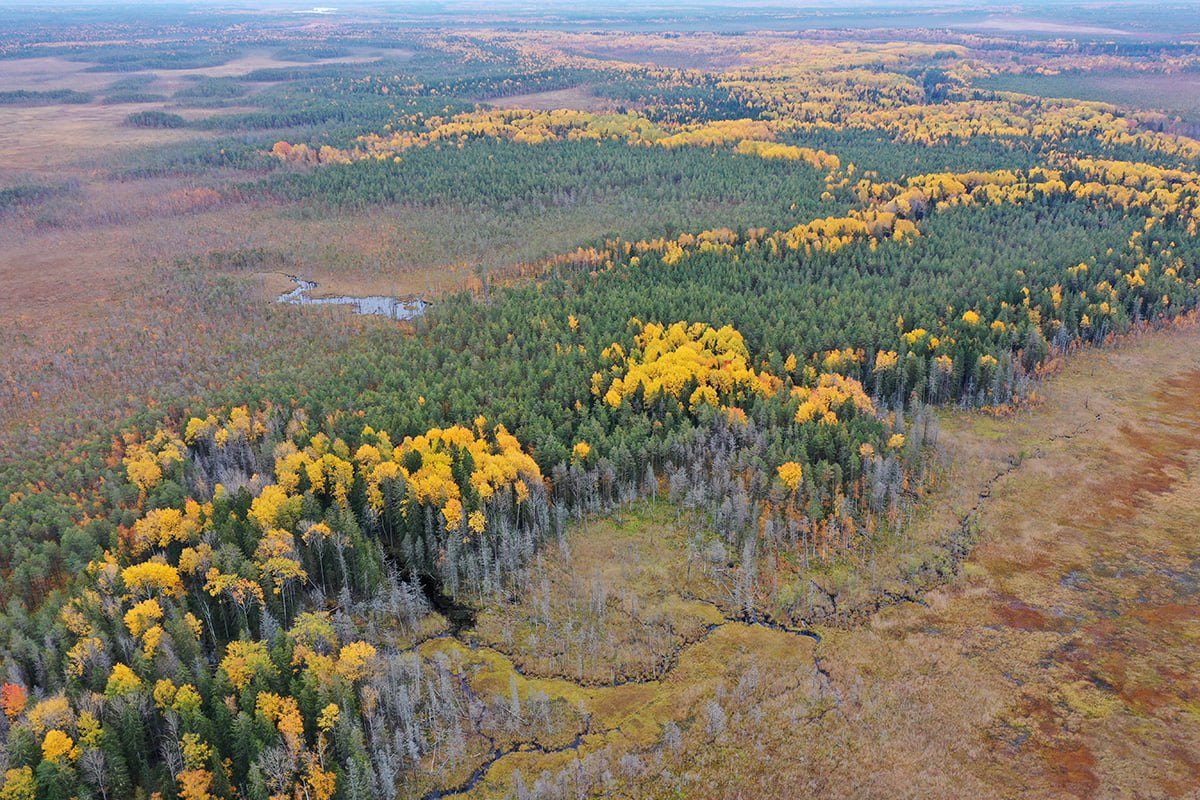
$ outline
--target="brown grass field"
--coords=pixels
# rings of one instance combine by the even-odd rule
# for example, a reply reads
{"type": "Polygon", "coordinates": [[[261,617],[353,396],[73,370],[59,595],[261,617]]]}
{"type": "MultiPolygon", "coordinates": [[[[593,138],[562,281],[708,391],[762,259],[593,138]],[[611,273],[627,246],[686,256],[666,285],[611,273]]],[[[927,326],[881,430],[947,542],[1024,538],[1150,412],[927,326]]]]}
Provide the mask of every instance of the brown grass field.
{"type": "Polygon", "coordinates": [[[501,97],[490,99],[485,102],[495,108],[545,110],[567,109],[592,112],[614,112],[618,104],[610,99],[591,94],[587,86],[578,86],[565,89],[501,97]]]}

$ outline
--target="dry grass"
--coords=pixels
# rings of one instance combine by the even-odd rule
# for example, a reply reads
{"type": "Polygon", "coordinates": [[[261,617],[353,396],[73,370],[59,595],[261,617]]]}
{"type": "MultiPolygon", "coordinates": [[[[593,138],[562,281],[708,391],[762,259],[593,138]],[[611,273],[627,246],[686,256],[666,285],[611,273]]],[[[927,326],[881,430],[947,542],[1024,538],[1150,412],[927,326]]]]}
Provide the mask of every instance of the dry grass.
{"type": "Polygon", "coordinates": [[[495,108],[514,109],[550,110],[565,109],[600,113],[615,111],[618,104],[611,99],[593,95],[587,86],[578,86],[565,89],[494,98],[484,101],[495,108]]]}
{"type": "Polygon", "coordinates": [[[510,655],[525,674],[565,677],[590,684],[623,682],[657,677],[673,667],[680,649],[706,636],[711,627],[725,621],[717,604],[723,597],[720,589],[705,572],[699,558],[688,559],[687,529],[676,520],[676,512],[664,503],[641,503],[616,517],[586,522],[573,530],[562,547],[545,547],[533,572],[532,588],[517,603],[489,609],[479,616],[477,631],[480,640],[510,655]]]}
{"type": "MultiPolygon", "coordinates": [[[[86,104],[70,104],[27,107],[6,107],[0,117],[0,171],[0,181],[9,181],[10,172],[36,173],[53,180],[62,178],[64,168],[85,161],[91,162],[103,155],[120,149],[164,144],[205,137],[211,134],[181,129],[146,129],[129,127],[123,123],[132,110],[129,105],[103,105],[94,101],[86,104]]],[[[137,110],[162,109],[165,103],[137,104],[137,110]]],[[[69,173],[80,173],[77,168],[69,173]]]]}

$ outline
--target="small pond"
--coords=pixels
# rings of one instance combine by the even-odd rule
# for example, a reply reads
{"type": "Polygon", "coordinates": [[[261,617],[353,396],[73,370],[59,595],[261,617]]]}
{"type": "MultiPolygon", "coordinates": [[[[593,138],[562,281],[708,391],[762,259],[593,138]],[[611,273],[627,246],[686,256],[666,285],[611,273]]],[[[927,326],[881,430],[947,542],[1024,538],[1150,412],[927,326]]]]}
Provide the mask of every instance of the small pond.
{"type": "Polygon", "coordinates": [[[357,297],[349,296],[313,297],[309,294],[319,285],[315,282],[293,275],[287,275],[297,285],[292,290],[279,296],[279,302],[301,305],[346,305],[351,307],[355,313],[364,314],[382,315],[398,320],[407,320],[421,315],[430,304],[420,299],[404,300],[390,296],[373,296],[357,297]]]}

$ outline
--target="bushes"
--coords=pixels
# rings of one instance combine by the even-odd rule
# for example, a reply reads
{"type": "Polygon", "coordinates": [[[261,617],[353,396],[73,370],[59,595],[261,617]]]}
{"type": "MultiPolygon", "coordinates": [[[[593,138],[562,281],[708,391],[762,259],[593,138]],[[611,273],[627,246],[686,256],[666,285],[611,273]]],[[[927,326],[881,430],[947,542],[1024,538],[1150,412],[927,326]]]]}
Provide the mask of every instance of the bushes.
{"type": "Polygon", "coordinates": [[[136,128],[167,129],[184,128],[187,124],[185,119],[179,115],[161,111],[154,110],[134,113],[126,117],[126,123],[136,128]]]}

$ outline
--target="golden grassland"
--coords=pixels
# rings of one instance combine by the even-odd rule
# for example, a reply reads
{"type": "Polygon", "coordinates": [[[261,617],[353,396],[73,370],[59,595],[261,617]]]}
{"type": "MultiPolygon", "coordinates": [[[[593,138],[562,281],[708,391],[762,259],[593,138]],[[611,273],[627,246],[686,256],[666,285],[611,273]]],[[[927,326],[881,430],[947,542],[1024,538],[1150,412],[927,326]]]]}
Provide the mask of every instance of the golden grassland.
{"type": "Polygon", "coordinates": [[[493,762],[490,747],[481,749],[482,778],[462,797],[505,797],[544,774],[579,768],[590,757],[607,757],[618,797],[1173,797],[1200,781],[1200,622],[1195,570],[1200,538],[1200,327],[1192,326],[1133,338],[1116,349],[1080,351],[1049,384],[1043,405],[1009,418],[947,411],[941,440],[951,455],[951,473],[917,525],[953,526],[972,513],[981,539],[955,580],[916,602],[884,609],[859,628],[819,630],[821,639],[730,620],[703,596],[721,597],[720,586],[689,566],[685,528],[662,509],[646,508],[577,527],[539,570],[517,603],[484,613],[467,641],[441,637],[422,645],[426,653],[443,652],[479,695],[509,696],[513,674],[522,697],[541,692],[578,710],[578,739],[568,747],[537,743],[514,744],[493,762]],[[706,628],[688,641],[655,640],[660,648],[675,647],[668,670],[656,677],[600,671],[608,651],[636,654],[645,619],[666,606],[687,606],[706,628]],[[603,587],[616,622],[603,631],[581,683],[560,660],[561,637],[535,635],[546,619],[585,625],[598,587],[603,587]],[[679,742],[663,744],[663,730],[671,722],[681,730],[679,742]],[[713,703],[721,708],[721,725],[709,722],[713,703]],[[517,630],[517,641],[503,642],[504,629],[517,630]]]}

